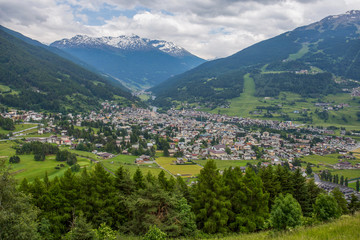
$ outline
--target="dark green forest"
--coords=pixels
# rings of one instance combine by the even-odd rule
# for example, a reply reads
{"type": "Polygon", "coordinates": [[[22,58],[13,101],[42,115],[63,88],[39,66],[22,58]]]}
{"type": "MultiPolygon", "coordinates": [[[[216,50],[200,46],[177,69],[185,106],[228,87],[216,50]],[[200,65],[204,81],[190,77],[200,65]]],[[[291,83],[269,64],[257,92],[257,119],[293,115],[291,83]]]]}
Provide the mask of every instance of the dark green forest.
{"type": "Polygon", "coordinates": [[[30,110],[46,110],[54,112],[77,111],[84,111],[94,107],[99,107],[99,100],[113,100],[115,96],[121,96],[128,100],[128,104],[139,101],[128,92],[119,86],[115,86],[108,82],[100,76],[54,54],[39,46],[33,46],[0,30],[0,84],[8,87],[12,90],[0,94],[0,103],[7,106],[30,110]]]}
{"type": "Polygon", "coordinates": [[[163,171],[156,177],[149,173],[144,176],[139,168],[132,177],[127,170],[120,167],[113,176],[103,168],[101,164],[96,164],[92,170],[84,170],[76,175],[69,169],[62,177],[51,180],[45,174],[43,179],[36,178],[31,184],[25,179],[17,186],[2,160],[0,167],[1,173],[0,183],[1,187],[0,224],[5,230],[0,232],[0,239],[77,239],[78,234],[88,237],[81,239],[116,239],[96,237],[106,232],[111,235],[143,235],[154,225],[168,237],[200,238],[212,234],[224,234],[257,231],[267,229],[283,229],[336,218],[351,211],[358,209],[359,205],[354,197],[352,205],[347,206],[343,195],[335,190],[330,196],[317,187],[313,180],[307,181],[299,170],[293,171],[281,166],[257,168],[249,167],[244,174],[239,168],[230,168],[220,172],[213,161],[209,161],[201,171],[195,184],[188,186],[182,178],[166,178],[163,171]]]}
{"type": "Polygon", "coordinates": [[[333,76],[329,73],[307,74],[283,73],[277,74],[253,74],[252,76],[255,82],[256,89],[255,96],[262,97],[273,97],[278,96],[281,91],[291,92],[299,94],[303,97],[317,98],[325,95],[338,93],[340,90],[337,84],[333,80],[333,76]]]}

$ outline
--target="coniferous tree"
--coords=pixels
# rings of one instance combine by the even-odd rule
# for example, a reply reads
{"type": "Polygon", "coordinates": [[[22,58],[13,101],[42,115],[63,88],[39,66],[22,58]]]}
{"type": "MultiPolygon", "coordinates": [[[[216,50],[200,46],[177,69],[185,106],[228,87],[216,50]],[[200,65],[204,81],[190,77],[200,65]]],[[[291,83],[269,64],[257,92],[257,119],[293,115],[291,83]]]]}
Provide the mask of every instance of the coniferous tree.
{"type": "Polygon", "coordinates": [[[291,179],[292,179],[292,175],[290,171],[286,168],[279,165],[277,165],[275,171],[276,177],[280,184],[281,190],[280,192],[284,195],[285,195],[288,193],[293,194],[293,187],[291,179]]]}
{"type": "Polygon", "coordinates": [[[308,182],[307,186],[308,192],[308,201],[309,201],[307,206],[312,208],[308,208],[303,212],[304,216],[308,217],[312,217],[311,216],[313,212],[313,207],[319,194],[325,190],[320,189],[315,183],[314,179],[312,179],[308,182]]]}
{"type": "Polygon", "coordinates": [[[262,167],[259,172],[259,176],[261,177],[263,184],[263,191],[269,193],[269,203],[268,205],[270,211],[272,205],[273,204],[276,197],[280,192],[281,187],[277,177],[276,178],[273,167],[271,165],[267,167],[262,167]]]}
{"type": "Polygon", "coordinates": [[[255,174],[251,168],[247,168],[244,178],[239,167],[232,169],[230,168],[224,171],[224,179],[227,189],[228,199],[230,199],[231,205],[231,210],[229,213],[229,226],[232,231],[251,232],[261,228],[267,218],[269,213],[268,206],[268,201],[269,193],[263,193],[263,188],[261,178],[255,174]]]}
{"type": "Polygon", "coordinates": [[[137,168],[137,169],[133,177],[133,180],[135,184],[136,189],[141,189],[145,188],[145,183],[143,175],[140,169],[141,168],[137,168]]]}
{"type": "Polygon", "coordinates": [[[307,164],[306,170],[306,174],[309,175],[313,174],[312,173],[312,169],[310,164],[307,164]]]}
{"type": "Polygon", "coordinates": [[[307,186],[305,177],[303,177],[301,172],[299,168],[291,175],[293,175],[292,179],[293,189],[293,196],[297,201],[300,205],[303,213],[305,214],[303,215],[309,215],[312,211],[312,207],[309,201],[309,194],[307,186]]]}
{"type": "Polygon", "coordinates": [[[341,176],[340,179],[340,185],[344,185],[344,176],[341,176]]]}
{"type": "Polygon", "coordinates": [[[348,187],[348,177],[346,177],[345,180],[345,186],[348,187]]]}
{"type": "Polygon", "coordinates": [[[341,212],[340,214],[348,214],[349,211],[347,207],[347,202],[345,198],[343,193],[340,191],[338,187],[334,188],[331,193],[332,195],[335,199],[337,203],[339,208],[340,208],[341,212]]]}
{"type": "Polygon", "coordinates": [[[225,186],[221,176],[218,170],[214,161],[211,160],[206,163],[204,167],[200,172],[200,174],[198,178],[198,182],[194,190],[194,196],[193,209],[195,214],[198,227],[207,233],[227,232],[227,224],[229,216],[229,212],[231,205],[230,201],[226,198],[225,191],[225,186]]]}
{"type": "Polygon", "coordinates": [[[359,192],[359,186],[360,188],[359,180],[359,178],[356,182],[356,191],[359,192]]]}
{"type": "Polygon", "coordinates": [[[348,207],[351,214],[356,214],[354,213],[360,209],[360,202],[358,198],[354,193],[353,195],[352,193],[350,202],[348,206],[348,207]]]}
{"type": "Polygon", "coordinates": [[[70,231],[61,239],[66,240],[95,240],[95,233],[93,229],[91,224],[87,222],[85,217],[81,214],[80,215],[74,218],[71,224],[71,226],[70,231]]]}
{"type": "Polygon", "coordinates": [[[100,226],[100,224],[105,223],[110,226],[115,225],[116,220],[116,216],[113,216],[116,212],[115,208],[116,198],[115,199],[116,193],[115,188],[112,176],[105,170],[101,164],[96,164],[94,170],[90,172],[90,179],[92,188],[90,196],[86,196],[88,205],[89,203],[92,207],[92,211],[88,212],[86,216],[94,225],[96,227],[100,226]]]}
{"type": "Polygon", "coordinates": [[[115,188],[121,193],[125,195],[127,195],[131,194],[134,190],[134,183],[132,179],[131,178],[129,171],[122,166],[120,166],[115,173],[115,177],[114,182],[115,188]]]}
{"type": "Polygon", "coordinates": [[[38,224],[36,220],[38,215],[39,211],[32,203],[31,205],[30,197],[21,192],[16,190],[16,184],[5,164],[5,161],[0,161],[0,224],[1,228],[0,233],[0,239],[10,239],[14,240],[31,239],[37,239],[40,237],[37,231],[38,224]]]}

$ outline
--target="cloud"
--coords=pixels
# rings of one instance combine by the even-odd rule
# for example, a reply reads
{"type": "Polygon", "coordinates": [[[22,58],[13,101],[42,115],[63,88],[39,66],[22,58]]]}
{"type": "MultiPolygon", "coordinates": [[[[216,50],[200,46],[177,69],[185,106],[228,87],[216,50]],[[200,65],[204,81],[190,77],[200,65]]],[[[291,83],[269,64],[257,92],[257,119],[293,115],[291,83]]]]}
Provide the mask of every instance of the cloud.
{"type": "Polygon", "coordinates": [[[124,0],[0,0],[0,24],[40,41],[49,43],[59,39],[71,37],[77,34],[86,34],[92,36],[115,36],[134,33],[142,37],[171,41],[185,48],[189,51],[203,58],[210,58],[225,57],[257,42],[304,25],[317,21],[328,15],[339,14],[358,7],[358,0],[204,0],[136,0],[130,1],[124,0]]]}

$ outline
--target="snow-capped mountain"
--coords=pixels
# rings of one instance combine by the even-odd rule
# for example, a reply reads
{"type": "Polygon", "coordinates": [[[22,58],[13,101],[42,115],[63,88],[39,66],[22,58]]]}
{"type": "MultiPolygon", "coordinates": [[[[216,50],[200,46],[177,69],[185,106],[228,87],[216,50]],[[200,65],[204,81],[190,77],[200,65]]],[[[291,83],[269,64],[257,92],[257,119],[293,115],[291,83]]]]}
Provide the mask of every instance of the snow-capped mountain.
{"type": "Polygon", "coordinates": [[[54,42],[49,46],[58,48],[88,64],[103,73],[117,79],[127,87],[135,89],[143,89],[151,87],[175,75],[179,74],[197,66],[206,61],[193,55],[181,47],[173,43],[161,40],[153,40],[133,35],[129,36],[109,37],[91,37],[83,35],[78,35],[68,39],[64,39],[54,42]]]}
{"type": "Polygon", "coordinates": [[[134,35],[128,36],[124,35],[116,37],[112,37],[108,36],[104,37],[91,37],[84,35],[77,35],[70,39],[63,39],[55,42],[50,45],[60,48],[88,47],[112,47],[124,50],[142,51],[145,50],[157,49],[172,56],[179,57],[187,56],[191,54],[183,48],[173,43],[162,40],[154,40],[138,37],[140,36],[134,35]]]}

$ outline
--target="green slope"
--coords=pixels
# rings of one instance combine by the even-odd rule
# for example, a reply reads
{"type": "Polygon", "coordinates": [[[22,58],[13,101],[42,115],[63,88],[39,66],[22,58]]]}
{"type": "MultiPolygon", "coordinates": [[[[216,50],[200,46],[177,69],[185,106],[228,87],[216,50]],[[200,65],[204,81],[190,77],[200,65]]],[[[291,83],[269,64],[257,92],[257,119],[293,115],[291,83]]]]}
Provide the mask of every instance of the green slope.
{"type": "Polygon", "coordinates": [[[100,76],[54,54],[41,47],[31,45],[1,30],[0,31],[0,83],[3,89],[8,91],[1,91],[0,98],[0,103],[7,106],[35,110],[45,110],[61,112],[74,111],[84,111],[98,107],[100,101],[107,100],[112,100],[119,96],[127,100],[127,105],[138,100],[132,97],[130,93],[112,85],[100,76]]]}

